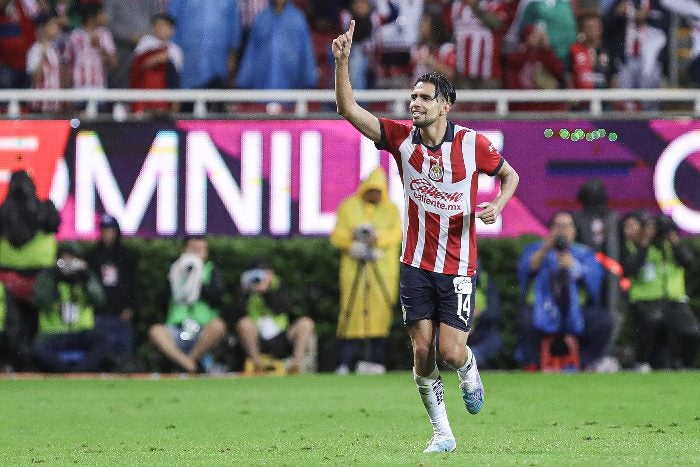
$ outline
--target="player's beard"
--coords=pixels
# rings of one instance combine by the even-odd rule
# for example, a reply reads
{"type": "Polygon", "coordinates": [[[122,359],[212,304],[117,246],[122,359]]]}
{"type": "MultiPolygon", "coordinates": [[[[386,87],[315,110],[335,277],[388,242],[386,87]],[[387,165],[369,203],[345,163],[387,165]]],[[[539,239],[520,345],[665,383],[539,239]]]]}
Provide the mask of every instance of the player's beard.
{"type": "Polygon", "coordinates": [[[412,119],[414,126],[418,128],[424,128],[428,127],[437,121],[438,117],[428,118],[424,115],[421,115],[421,118],[417,119],[412,119]]]}

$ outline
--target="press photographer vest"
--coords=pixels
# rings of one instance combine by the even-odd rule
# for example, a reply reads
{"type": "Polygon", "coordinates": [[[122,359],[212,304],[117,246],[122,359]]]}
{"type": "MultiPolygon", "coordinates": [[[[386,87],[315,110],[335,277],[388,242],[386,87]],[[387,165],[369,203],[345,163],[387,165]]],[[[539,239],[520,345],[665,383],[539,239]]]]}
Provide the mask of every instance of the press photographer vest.
{"type": "Polygon", "coordinates": [[[57,243],[54,235],[49,233],[41,232],[37,232],[37,234],[28,242],[19,248],[14,247],[7,238],[0,238],[0,269],[19,270],[29,270],[47,268],[53,266],[56,259],[57,243]]]}
{"type": "MultiPolygon", "coordinates": [[[[169,307],[168,316],[166,324],[174,326],[180,326],[185,320],[190,319],[196,321],[202,328],[219,316],[219,311],[212,307],[200,298],[194,304],[181,303],[175,302],[171,300],[169,307]]],[[[204,264],[202,274],[202,283],[204,287],[210,284],[213,268],[213,263],[209,262],[204,264]]]]}
{"type": "Polygon", "coordinates": [[[83,285],[64,282],[58,282],[56,286],[58,294],[58,300],[53,303],[48,309],[41,310],[39,314],[39,333],[62,333],[73,332],[92,329],[94,326],[94,314],[92,306],[89,304],[86,291],[83,285]]]}
{"type": "MultiPolygon", "coordinates": [[[[671,244],[664,241],[660,248],[653,244],[649,245],[645,262],[638,272],[631,279],[631,286],[629,292],[629,298],[630,302],[661,300],[685,301],[687,297],[685,285],[685,271],[676,261],[671,244]]],[[[639,249],[629,240],[626,245],[629,251],[634,255],[639,249]]]]}

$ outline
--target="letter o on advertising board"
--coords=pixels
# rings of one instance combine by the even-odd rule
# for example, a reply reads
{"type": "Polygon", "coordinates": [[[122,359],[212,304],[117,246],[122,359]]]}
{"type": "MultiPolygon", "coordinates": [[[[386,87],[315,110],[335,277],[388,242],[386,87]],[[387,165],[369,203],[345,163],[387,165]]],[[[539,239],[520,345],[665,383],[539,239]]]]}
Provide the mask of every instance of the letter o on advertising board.
{"type": "Polygon", "coordinates": [[[693,130],[673,140],[662,153],[657,162],[654,174],[654,190],[656,199],[662,211],[673,219],[680,228],[694,234],[700,233],[700,212],[689,208],[679,199],[674,186],[675,175],[678,168],[685,159],[695,152],[700,150],[700,130],[693,130]]]}

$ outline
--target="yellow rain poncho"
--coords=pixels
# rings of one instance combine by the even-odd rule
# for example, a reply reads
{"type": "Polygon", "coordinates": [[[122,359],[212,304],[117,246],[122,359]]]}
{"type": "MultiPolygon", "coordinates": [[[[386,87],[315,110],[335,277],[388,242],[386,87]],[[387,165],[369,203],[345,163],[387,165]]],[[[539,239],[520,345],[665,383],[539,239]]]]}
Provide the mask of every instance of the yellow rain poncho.
{"type": "Polygon", "coordinates": [[[340,282],[340,313],[337,332],[337,336],[342,339],[379,338],[388,336],[392,324],[394,307],[398,296],[399,259],[402,234],[401,220],[398,209],[388,198],[386,173],[378,166],[361,184],[356,193],[345,199],[341,204],[337,213],[337,224],[330,237],[330,242],[342,251],[339,274],[340,282]],[[374,253],[375,260],[363,261],[356,259],[354,233],[366,226],[372,226],[376,236],[376,243],[374,253]],[[378,189],[381,193],[381,200],[376,204],[365,201],[362,196],[370,189],[378,189]]]}

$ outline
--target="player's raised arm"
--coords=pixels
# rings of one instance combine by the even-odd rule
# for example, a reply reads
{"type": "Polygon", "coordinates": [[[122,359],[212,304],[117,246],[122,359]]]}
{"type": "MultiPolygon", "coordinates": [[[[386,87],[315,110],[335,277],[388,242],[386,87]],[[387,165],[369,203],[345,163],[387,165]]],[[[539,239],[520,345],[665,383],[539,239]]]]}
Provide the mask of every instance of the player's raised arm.
{"type": "Polygon", "coordinates": [[[335,61],[335,92],[336,96],[337,112],[346,119],[364,135],[373,141],[378,142],[381,137],[381,132],[379,119],[360,106],[355,100],[352,89],[349,76],[349,57],[352,44],[352,38],[356,21],[352,20],[348,30],[332,41],[332,50],[335,61]]]}

